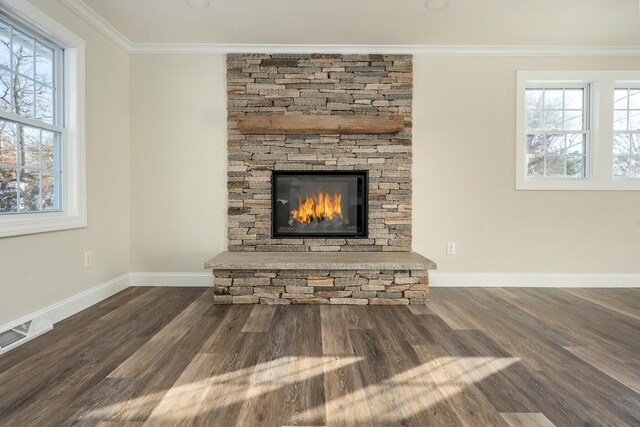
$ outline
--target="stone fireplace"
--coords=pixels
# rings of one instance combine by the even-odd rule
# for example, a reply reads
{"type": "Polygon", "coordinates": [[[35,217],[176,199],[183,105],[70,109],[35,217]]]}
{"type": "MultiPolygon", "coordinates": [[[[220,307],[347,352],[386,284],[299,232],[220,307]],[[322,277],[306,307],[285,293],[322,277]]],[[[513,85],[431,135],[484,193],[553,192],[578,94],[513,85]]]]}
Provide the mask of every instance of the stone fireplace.
{"type": "Polygon", "coordinates": [[[412,169],[412,57],[407,55],[231,54],[227,58],[228,130],[228,252],[209,261],[206,266],[214,271],[215,303],[311,304],[405,304],[426,302],[428,288],[428,269],[436,267],[434,263],[411,251],[412,169]]]}

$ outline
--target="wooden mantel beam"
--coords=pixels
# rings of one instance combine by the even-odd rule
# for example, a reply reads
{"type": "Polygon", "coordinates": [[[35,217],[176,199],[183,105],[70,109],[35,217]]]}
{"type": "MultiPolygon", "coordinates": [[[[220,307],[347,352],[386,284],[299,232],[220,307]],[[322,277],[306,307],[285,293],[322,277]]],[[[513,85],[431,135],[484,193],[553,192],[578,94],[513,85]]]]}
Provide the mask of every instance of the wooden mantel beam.
{"type": "Polygon", "coordinates": [[[404,118],[400,115],[382,116],[360,115],[252,115],[238,114],[237,119],[239,131],[246,134],[373,134],[384,134],[401,132],[404,128],[404,118]]]}

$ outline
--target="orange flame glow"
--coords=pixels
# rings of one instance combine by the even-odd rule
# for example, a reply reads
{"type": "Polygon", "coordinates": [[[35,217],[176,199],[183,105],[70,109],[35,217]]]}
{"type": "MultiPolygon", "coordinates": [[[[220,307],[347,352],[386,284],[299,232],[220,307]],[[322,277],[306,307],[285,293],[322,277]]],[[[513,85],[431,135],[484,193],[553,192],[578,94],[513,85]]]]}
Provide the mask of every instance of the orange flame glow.
{"type": "Polygon", "coordinates": [[[298,209],[292,212],[293,218],[302,223],[310,223],[315,218],[319,220],[332,219],[336,216],[342,218],[341,205],[341,195],[338,191],[332,195],[319,190],[317,195],[307,196],[304,201],[300,200],[299,203],[298,209]]]}

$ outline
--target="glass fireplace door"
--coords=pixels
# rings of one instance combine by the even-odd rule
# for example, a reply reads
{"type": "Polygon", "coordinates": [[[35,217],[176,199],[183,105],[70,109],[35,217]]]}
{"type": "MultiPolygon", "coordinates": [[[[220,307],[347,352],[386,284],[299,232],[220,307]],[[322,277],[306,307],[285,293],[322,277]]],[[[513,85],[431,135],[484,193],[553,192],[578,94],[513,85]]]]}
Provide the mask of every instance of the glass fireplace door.
{"type": "Polygon", "coordinates": [[[281,172],[274,171],[273,178],[272,211],[273,237],[287,238],[324,237],[337,237],[350,238],[367,237],[367,171],[349,172],[281,172]]]}

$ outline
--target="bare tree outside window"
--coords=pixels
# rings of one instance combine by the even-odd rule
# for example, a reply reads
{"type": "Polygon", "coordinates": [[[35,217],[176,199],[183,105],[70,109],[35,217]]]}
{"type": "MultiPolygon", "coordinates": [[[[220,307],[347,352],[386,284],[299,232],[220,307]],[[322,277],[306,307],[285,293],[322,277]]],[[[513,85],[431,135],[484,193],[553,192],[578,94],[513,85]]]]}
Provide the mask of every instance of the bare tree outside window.
{"type": "Polygon", "coordinates": [[[0,119],[0,214],[8,213],[36,212],[61,210],[60,191],[60,132],[51,129],[58,120],[56,108],[55,67],[56,51],[45,42],[24,32],[5,22],[0,19],[0,112],[5,112],[0,119]]]}

